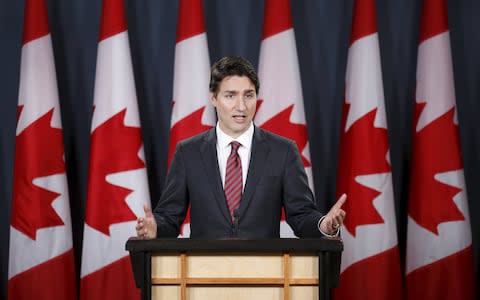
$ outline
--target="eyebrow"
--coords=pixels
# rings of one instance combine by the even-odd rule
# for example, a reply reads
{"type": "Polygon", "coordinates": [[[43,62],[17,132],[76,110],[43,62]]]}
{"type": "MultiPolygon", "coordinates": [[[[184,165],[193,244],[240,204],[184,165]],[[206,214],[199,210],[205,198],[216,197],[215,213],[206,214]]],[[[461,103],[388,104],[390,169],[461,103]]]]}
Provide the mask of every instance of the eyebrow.
{"type": "Polygon", "coordinates": [[[239,92],[235,90],[225,90],[224,93],[227,94],[236,94],[239,92]]]}
{"type": "MultiPolygon", "coordinates": [[[[236,94],[241,93],[241,91],[233,90],[225,90],[224,93],[232,94],[236,94]]],[[[243,93],[254,93],[255,91],[254,89],[251,89],[243,91],[243,93]]]]}

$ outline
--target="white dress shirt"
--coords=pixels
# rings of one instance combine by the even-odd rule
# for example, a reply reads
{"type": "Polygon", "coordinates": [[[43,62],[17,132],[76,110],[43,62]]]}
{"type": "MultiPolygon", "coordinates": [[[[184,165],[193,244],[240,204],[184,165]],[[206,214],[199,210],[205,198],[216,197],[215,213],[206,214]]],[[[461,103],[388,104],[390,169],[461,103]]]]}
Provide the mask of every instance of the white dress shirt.
{"type": "Polygon", "coordinates": [[[246,181],[251,154],[251,150],[254,130],[253,122],[250,126],[242,135],[235,139],[231,137],[221,130],[221,129],[217,121],[216,129],[217,141],[217,153],[219,169],[221,177],[223,188],[225,183],[226,170],[226,166],[228,158],[231,152],[231,147],[230,143],[233,141],[239,142],[241,146],[239,147],[238,152],[241,160],[242,168],[242,182],[243,184],[242,191],[245,187],[246,181]]]}

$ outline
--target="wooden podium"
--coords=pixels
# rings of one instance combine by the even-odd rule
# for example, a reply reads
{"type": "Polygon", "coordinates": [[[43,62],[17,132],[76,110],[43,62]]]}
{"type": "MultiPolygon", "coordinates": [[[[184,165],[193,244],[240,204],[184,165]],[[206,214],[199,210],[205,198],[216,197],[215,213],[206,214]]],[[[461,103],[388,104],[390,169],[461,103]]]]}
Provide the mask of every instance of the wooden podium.
{"type": "Polygon", "coordinates": [[[229,299],[234,300],[279,299],[318,299],[323,300],[330,299],[330,289],[338,286],[341,252],[343,248],[342,241],[338,238],[301,239],[221,240],[186,239],[163,239],[145,240],[131,237],[125,245],[130,254],[136,285],[142,291],[142,300],[159,299],[199,300],[204,299],[229,299]]]}

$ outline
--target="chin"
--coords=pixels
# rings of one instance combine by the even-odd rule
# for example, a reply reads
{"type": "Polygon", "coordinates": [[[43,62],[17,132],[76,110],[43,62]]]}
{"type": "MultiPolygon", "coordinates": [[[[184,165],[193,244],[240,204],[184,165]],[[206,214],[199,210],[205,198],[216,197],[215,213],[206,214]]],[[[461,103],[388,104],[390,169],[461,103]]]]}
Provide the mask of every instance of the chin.
{"type": "Polygon", "coordinates": [[[235,132],[236,130],[236,133],[242,134],[243,133],[248,129],[248,126],[242,126],[244,127],[236,128],[235,132]]]}

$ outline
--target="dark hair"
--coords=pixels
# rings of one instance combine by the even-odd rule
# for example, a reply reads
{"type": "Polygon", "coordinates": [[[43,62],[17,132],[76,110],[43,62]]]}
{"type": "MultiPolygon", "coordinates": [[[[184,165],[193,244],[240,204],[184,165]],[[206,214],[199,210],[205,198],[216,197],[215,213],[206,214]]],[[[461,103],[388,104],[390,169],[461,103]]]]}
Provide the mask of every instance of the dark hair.
{"type": "Polygon", "coordinates": [[[226,56],[217,61],[212,67],[211,71],[211,75],[209,87],[210,92],[216,94],[218,90],[220,84],[223,79],[229,76],[244,76],[248,77],[255,87],[256,92],[258,95],[259,87],[259,82],[257,74],[252,64],[247,60],[241,57],[237,56],[226,56]]]}

